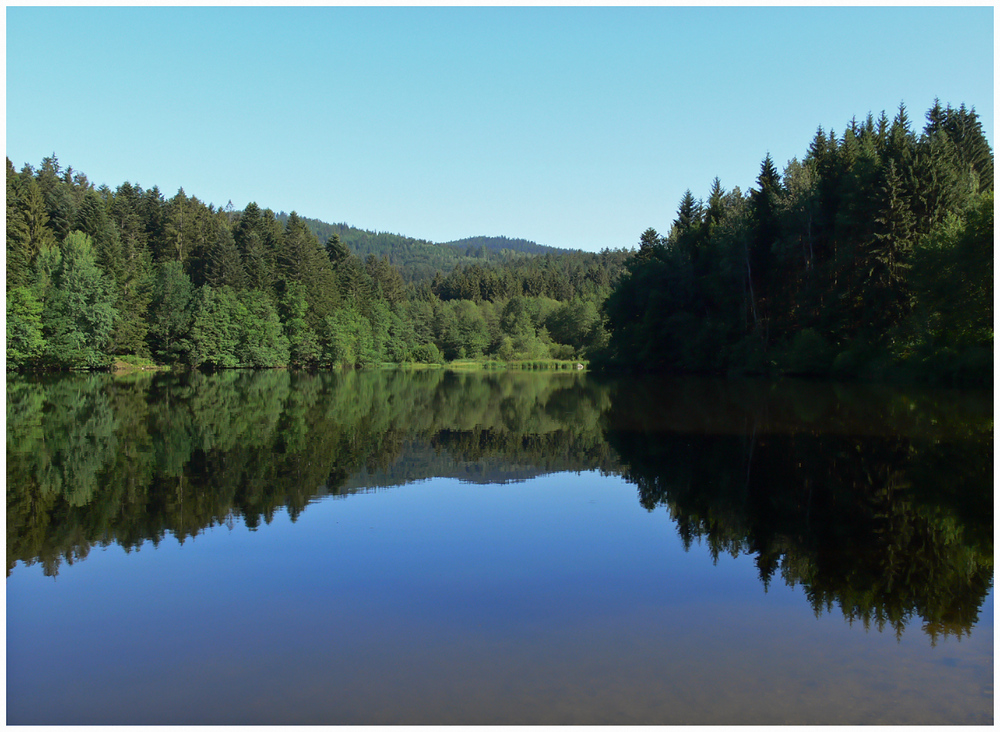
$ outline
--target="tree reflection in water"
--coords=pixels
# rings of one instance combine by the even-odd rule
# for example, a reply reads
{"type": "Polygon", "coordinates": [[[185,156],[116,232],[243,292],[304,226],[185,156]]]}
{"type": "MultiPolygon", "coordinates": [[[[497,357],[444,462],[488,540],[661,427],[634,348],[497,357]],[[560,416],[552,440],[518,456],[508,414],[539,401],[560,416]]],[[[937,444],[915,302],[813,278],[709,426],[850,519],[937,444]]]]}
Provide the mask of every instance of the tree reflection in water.
{"type": "Polygon", "coordinates": [[[686,547],[703,541],[714,557],[752,553],[765,587],[776,578],[801,586],[817,614],[838,607],[849,621],[899,633],[918,617],[929,638],[969,633],[992,583],[992,395],[978,392],[952,392],[806,383],[767,383],[697,379],[602,381],[584,375],[511,372],[461,374],[435,370],[306,374],[280,371],[7,378],[7,573],[19,562],[41,564],[46,575],[86,556],[91,547],[117,543],[129,551],[172,534],[180,542],[214,526],[240,519],[253,529],[285,509],[293,520],[314,500],[440,475],[496,484],[550,472],[600,470],[634,482],[646,510],[666,507],[686,547]]]}
{"type": "Polygon", "coordinates": [[[992,414],[982,395],[904,391],[869,387],[837,388],[819,384],[769,385],[687,379],[674,382],[651,382],[616,391],[607,417],[607,440],[620,456],[623,476],[638,486],[640,502],[649,510],[665,505],[686,547],[704,540],[713,556],[752,554],[765,587],[778,575],[789,585],[801,585],[817,614],[838,606],[848,620],[900,633],[916,617],[933,642],[940,636],[970,632],[992,583],[992,414]]]}

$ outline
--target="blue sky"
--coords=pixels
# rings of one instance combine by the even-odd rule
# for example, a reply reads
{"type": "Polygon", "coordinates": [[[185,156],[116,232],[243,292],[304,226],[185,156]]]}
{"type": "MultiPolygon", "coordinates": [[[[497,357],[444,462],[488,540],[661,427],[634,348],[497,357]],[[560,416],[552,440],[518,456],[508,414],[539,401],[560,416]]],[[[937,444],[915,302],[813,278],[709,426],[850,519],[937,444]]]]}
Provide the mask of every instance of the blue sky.
{"type": "Polygon", "coordinates": [[[717,175],[725,188],[751,188],[768,151],[779,166],[805,153],[818,125],[841,134],[853,116],[894,112],[903,101],[917,130],[936,96],[945,104],[974,106],[993,145],[993,7],[632,7],[147,8],[7,7],[6,154],[18,169],[53,153],[98,185],[116,186],[127,180],[172,196],[180,188],[206,202],[242,208],[249,202],[314,218],[438,241],[481,235],[524,237],[546,245],[589,250],[635,246],[645,227],[667,231],[686,188],[703,198],[717,175]]]}

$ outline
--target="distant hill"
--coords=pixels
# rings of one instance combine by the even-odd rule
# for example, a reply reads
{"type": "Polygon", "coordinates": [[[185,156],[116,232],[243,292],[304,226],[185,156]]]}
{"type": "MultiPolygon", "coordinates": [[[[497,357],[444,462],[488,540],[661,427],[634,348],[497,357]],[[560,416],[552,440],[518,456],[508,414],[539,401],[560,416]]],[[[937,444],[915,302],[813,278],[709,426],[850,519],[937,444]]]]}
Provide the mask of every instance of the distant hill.
{"type": "MultiPolygon", "coordinates": [[[[371,254],[377,257],[387,256],[390,262],[398,268],[405,282],[412,283],[432,280],[437,272],[448,274],[460,265],[510,262],[515,259],[572,251],[542,245],[523,239],[513,239],[502,236],[493,237],[479,236],[441,243],[384,232],[364,230],[342,223],[332,224],[315,219],[300,217],[323,244],[334,234],[355,254],[363,259],[371,254]]],[[[283,225],[287,219],[288,213],[280,212],[276,217],[283,225]]]]}
{"type": "Polygon", "coordinates": [[[567,251],[553,247],[541,245],[525,239],[510,239],[504,236],[493,237],[483,236],[477,236],[443,243],[443,245],[465,250],[467,256],[475,256],[474,252],[484,247],[487,251],[498,252],[508,250],[525,254],[546,254],[567,251]]]}

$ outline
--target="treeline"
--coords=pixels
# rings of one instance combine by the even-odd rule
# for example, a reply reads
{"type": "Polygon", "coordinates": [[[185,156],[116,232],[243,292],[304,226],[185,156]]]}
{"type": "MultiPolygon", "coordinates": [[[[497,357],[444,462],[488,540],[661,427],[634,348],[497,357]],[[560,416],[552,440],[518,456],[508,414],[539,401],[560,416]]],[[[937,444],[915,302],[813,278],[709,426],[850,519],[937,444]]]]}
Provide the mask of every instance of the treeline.
{"type": "Polygon", "coordinates": [[[563,251],[556,248],[537,244],[536,242],[519,238],[509,238],[505,236],[475,236],[447,242],[443,244],[464,251],[467,256],[481,256],[483,252],[502,252],[507,251],[525,254],[548,254],[563,251]]]}
{"type": "MultiPolygon", "coordinates": [[[[475,237],[444,243],[436,243],[392,233],[363,230],[344,223],[334,224],[303,217],[303,221],[320,242],[325,242],[335,235],[354,254],[363,259],[373,255],[378,258],[385,257],[396,267],[407,284],[431,280],[438,272],[448,272],[456,267],[472,263],[504,264],[525,256],[549,253],[557,253],[562,250],[544,246],[522,239],[510,239],[506,237],[475,237]]],[[[284,225],[289,215],[279,211],[276,218],[284,225]]]]}
{"type": "Polygon", "coordinates": [[[7,161],[7,368],[104,368],[121,359],[214,368],[287,366],[309,368],[470,359],[588,359],[597,367],[655,371],[773,373],[866,377],[906,376],[986,383],[992,376],[993,155],[974,110],[934,105],[919,136],[902,105],[892,122],[885,114],[850,123],[841,136],[819,129],[803,160],[792,159],[780,175],[768,154],[750,193],[725,190],[716,178],[706,201],[687,193],[666,236],[651,228],[642,234],[638,250],[538,254],[533,242],[480,237],[444,245],[278,214],[250,202],[242,212],[206,204],[180,190],[172,198],[132,183],[99,188],[52,156],[19,172],[7,161]]]}
{"type": "Polygon", "coordinates": [[[903,105],[895,116],[852,120],[840,137],[820,128],[801,162],[794,158],[780,175],[769,154],[763,161],[755,189],[725,191],[717,177],[705,201],[685,193],[667,236],[651,228],[642,234],[638,254],[605,306],[611,334],[605,365],[654,371],[784,373],[876,377],[890,374],[984,382],[992,378],[993,320],[993,154],[974,109],[945,107],[936,102],[920,135],[914,132],[903,105]]]}
{"type": "MultiPolygon", "coordinates": [[[[114,189],[95,185],[51,156],[36,170],[27,165],[19,172],[7,160],[7,368],[103,368],[118,360],[217,368],[292,366],[308,368],[407,362],[438,363],[459,358],[534,359],[584,357],[607,342],[599,307],[622,269],[623,255],[589,255],[590,286],[534,286],[540,277],[554,284],[551,270],[560,268],[560,257],[516,257],[502,291],[466,298],[425,283],[409,286],[387,256],[356,257],[335,231],[322,244],[296,212],[280,217],[252,202],[242,211],[206,204],[181,190],[169,200],[157,189],[126,182],[114,189]]],[[[565,279],[582,278],[581,252],[567,254],[565,279]]]]}
{"type": "Polygon", "coordinates": [[[457,267],[447,275],[438,274],[431,283],[432,292],[445,300],[460,299],[497,302],[515,296],[542,297],[562,301],[577,299],[603,301],[625,269],[625,264],[634,252],[626,249],[616,250],[605,249],[598,254],[572,251],[519,259],[503,266],[493,266],[476,263],[457,267]]]}

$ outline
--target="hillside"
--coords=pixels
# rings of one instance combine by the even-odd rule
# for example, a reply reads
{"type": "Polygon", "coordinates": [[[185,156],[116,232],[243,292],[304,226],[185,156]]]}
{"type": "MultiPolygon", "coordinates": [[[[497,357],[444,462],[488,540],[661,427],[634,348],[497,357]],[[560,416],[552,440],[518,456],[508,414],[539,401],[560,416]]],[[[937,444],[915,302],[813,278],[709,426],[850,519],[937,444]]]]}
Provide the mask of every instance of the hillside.
{"type": "MultiPolygon", "coordinates": [[[[510,262],[519,258],[571,251],[541,245],[524,239],[513,239],[502,236],[493,237],[477,236],[444,243],[438,243],[392,233],[363,230],[343,223],[332,224],[316,219],[299,217],[323,244],[335,233],[352,252],[363,260],[370,254],[380,258],[386,255],[391,263],[398,268],[405,283],[414,283],[432,280],[437,272],[447,274],[461,265],[510,262]]],[[[288,214],[280,211],[276,217],[283,225],[287,222],[288,214]]]]}

